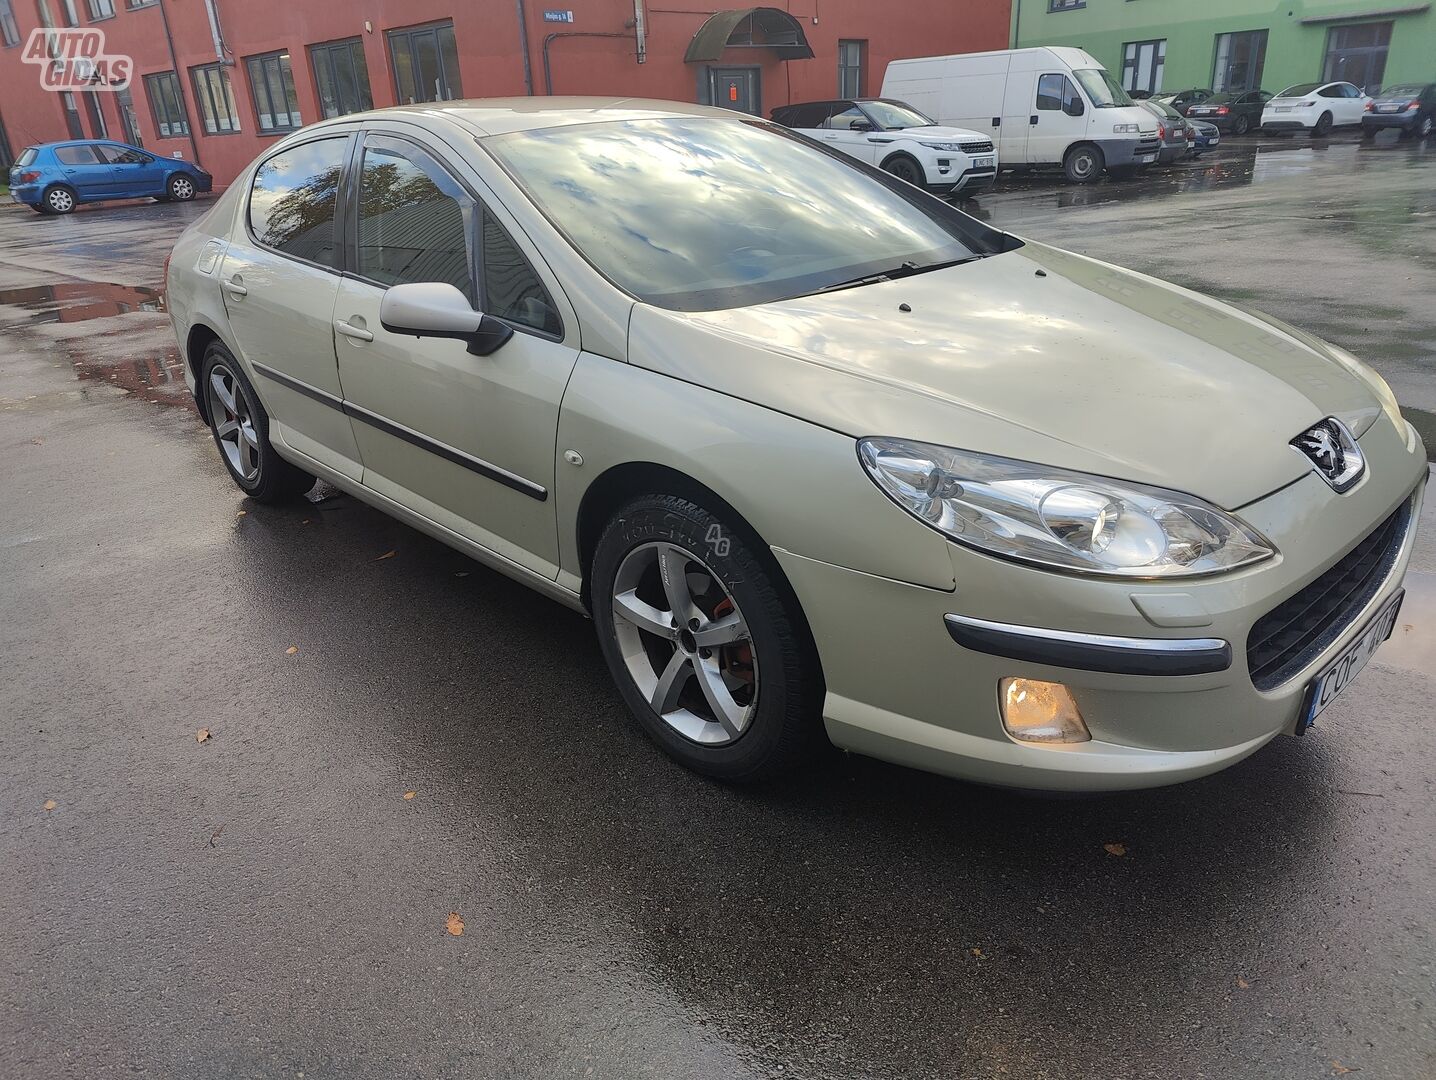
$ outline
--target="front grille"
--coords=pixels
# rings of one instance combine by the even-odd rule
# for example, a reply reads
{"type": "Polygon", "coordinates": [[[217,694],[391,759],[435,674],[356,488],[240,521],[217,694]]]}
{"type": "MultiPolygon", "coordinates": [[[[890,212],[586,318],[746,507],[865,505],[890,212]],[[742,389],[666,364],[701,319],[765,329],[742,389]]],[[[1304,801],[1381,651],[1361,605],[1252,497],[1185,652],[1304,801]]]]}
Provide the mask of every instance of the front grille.
{"type": "Polygon", "coordinates": [[[965,153],[970,154],[981,154],[994,152],[994,144],[990,141],[973,141],[959,143],[960,150],[965,153]]]}
{"type": "Polygon", "coordinates": [[[1254,686],[1263,691],[1274,689],[1295,675],[1342,635],[1380,589],[1396,559],[1407,531],[1411,510],[1410,499],[1321,576],[1257,621],[1249,634],[1247,648],[1248,669],[1254,686]]]}

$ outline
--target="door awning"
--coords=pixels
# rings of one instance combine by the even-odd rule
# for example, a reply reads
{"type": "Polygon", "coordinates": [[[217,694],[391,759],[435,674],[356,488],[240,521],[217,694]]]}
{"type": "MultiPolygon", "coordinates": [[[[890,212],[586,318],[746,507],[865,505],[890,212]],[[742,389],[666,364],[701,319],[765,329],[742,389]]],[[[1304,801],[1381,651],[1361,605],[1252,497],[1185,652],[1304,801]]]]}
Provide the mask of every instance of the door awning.
{"type": "Polygon", "coordinates": [[[752,7],[715,12],[701,25],[688,46],[684,59],[686,63],[718,61],[726,48],[754,48],[769,49],[783,60],[812,58],[814,54],[805,36],[801,22],[789,13],[773,7],[752,7]]]}

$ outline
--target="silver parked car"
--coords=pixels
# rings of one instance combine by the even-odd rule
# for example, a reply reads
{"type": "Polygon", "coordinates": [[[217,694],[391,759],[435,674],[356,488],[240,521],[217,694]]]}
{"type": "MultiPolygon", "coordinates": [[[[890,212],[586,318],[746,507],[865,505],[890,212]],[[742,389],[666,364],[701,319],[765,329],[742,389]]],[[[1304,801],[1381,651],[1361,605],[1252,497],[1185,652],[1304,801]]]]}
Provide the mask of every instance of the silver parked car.
{"type": "Polygon", "coordinates": [[[318,476],[594,619],[602,652],[636,721],[679,762],[731,781],[769,777],[804,757],[821,733],[840,747],[952,775],[1027,788],[1112,789],[1171,783],[1229,766],[1281,733],[1301,734],[1353,678],[1393,626],[1427,472],[1424,451],[1382,380],[1342,350],[1267,318],[1119,268],[999,232],[889,175],[751,116],[673,103],[559,98],[437,104],[345,116],[300,130],[269,148],[177,242],[167,269],[169,306],[196,399],[234,482],[260,502],[304,492],[318,476]]]}

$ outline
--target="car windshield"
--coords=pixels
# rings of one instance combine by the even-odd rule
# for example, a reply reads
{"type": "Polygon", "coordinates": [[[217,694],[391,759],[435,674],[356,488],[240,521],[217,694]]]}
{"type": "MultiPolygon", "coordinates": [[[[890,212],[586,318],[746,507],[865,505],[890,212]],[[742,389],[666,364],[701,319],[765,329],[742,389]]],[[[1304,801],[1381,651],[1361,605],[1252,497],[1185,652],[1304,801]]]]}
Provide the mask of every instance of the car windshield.
{"type": "Polygon", "coordinates": [[[15,164],[22,167],[31,164],[35,159],[37,155],[37,148],[32,146],[24,149],[19,156],[15,164]]]}
{"type": "Polygon", "coordinates": [[[865,101],[860,103],[860,107],[879,125],[885,129],[899,129],[911,127],[932,126],[935,121],[905,103],[882,101],[865,101]]]}
{"type": "Polygon", "coordinates": [[[1297,84],[1290,86],[1280,92],[1275,96],[1283,98],[1300,97],[1312,93],[1325,84],[1307,83],[1305,84],[1297,84]]]}
{"type": "Polygon", "coordinates": [[[1381,92],[1381,97],[1412,97],[1419,96],[1425,88],[1422,84],[1415,84],[1413,85],[1400,85],[1387,88],[1381,92]]]}
{"type": "Polygon", "coordinates": [[[1096,108],[1131,106],[1134,102],[1128,94],[1106,69],[1076,69],[1072,73],[1096,108]]]}
{"type": "Polygon", "coordinates": [[[809,293],[860,277],[892,271],[907,272],[1001,250],[1002,234],[932,199],[762,121],[712,118],[674,118],[563,126],[510,133],[483,139],[484,144],[581,255],[618,287],[646,302],[676,310],[711,310],[757,304],[809,293]]]}

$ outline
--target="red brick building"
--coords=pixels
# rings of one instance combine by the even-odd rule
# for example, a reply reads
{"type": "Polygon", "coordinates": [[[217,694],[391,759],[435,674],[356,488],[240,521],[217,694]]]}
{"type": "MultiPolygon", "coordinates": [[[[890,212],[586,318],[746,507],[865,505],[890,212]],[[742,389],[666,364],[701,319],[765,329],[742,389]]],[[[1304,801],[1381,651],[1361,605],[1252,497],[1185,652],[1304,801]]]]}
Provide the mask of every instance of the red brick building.
{"type": "Polygon", "coordinates": [[[788,101],[877,93],[890,58],[1006,47],[1009,31],[1008,0],[788,0],[776,7],[717,9],[706,0],[365,0],[0,0],[0,154],[34,143],[74,137],[105,137],[140,143],[155,153],[196,158],[223,186],[275,137],[326,116],[411,101],[532,94],[619,94],[718,103],[765,115],[788,101]],[[29,32],[40,25],[96,27],[105,31],[105,52],[134,58],[134,79],[126,94],[100,90],[58,93],[41,88],[41,68],[20,60],[29,32]]]}

